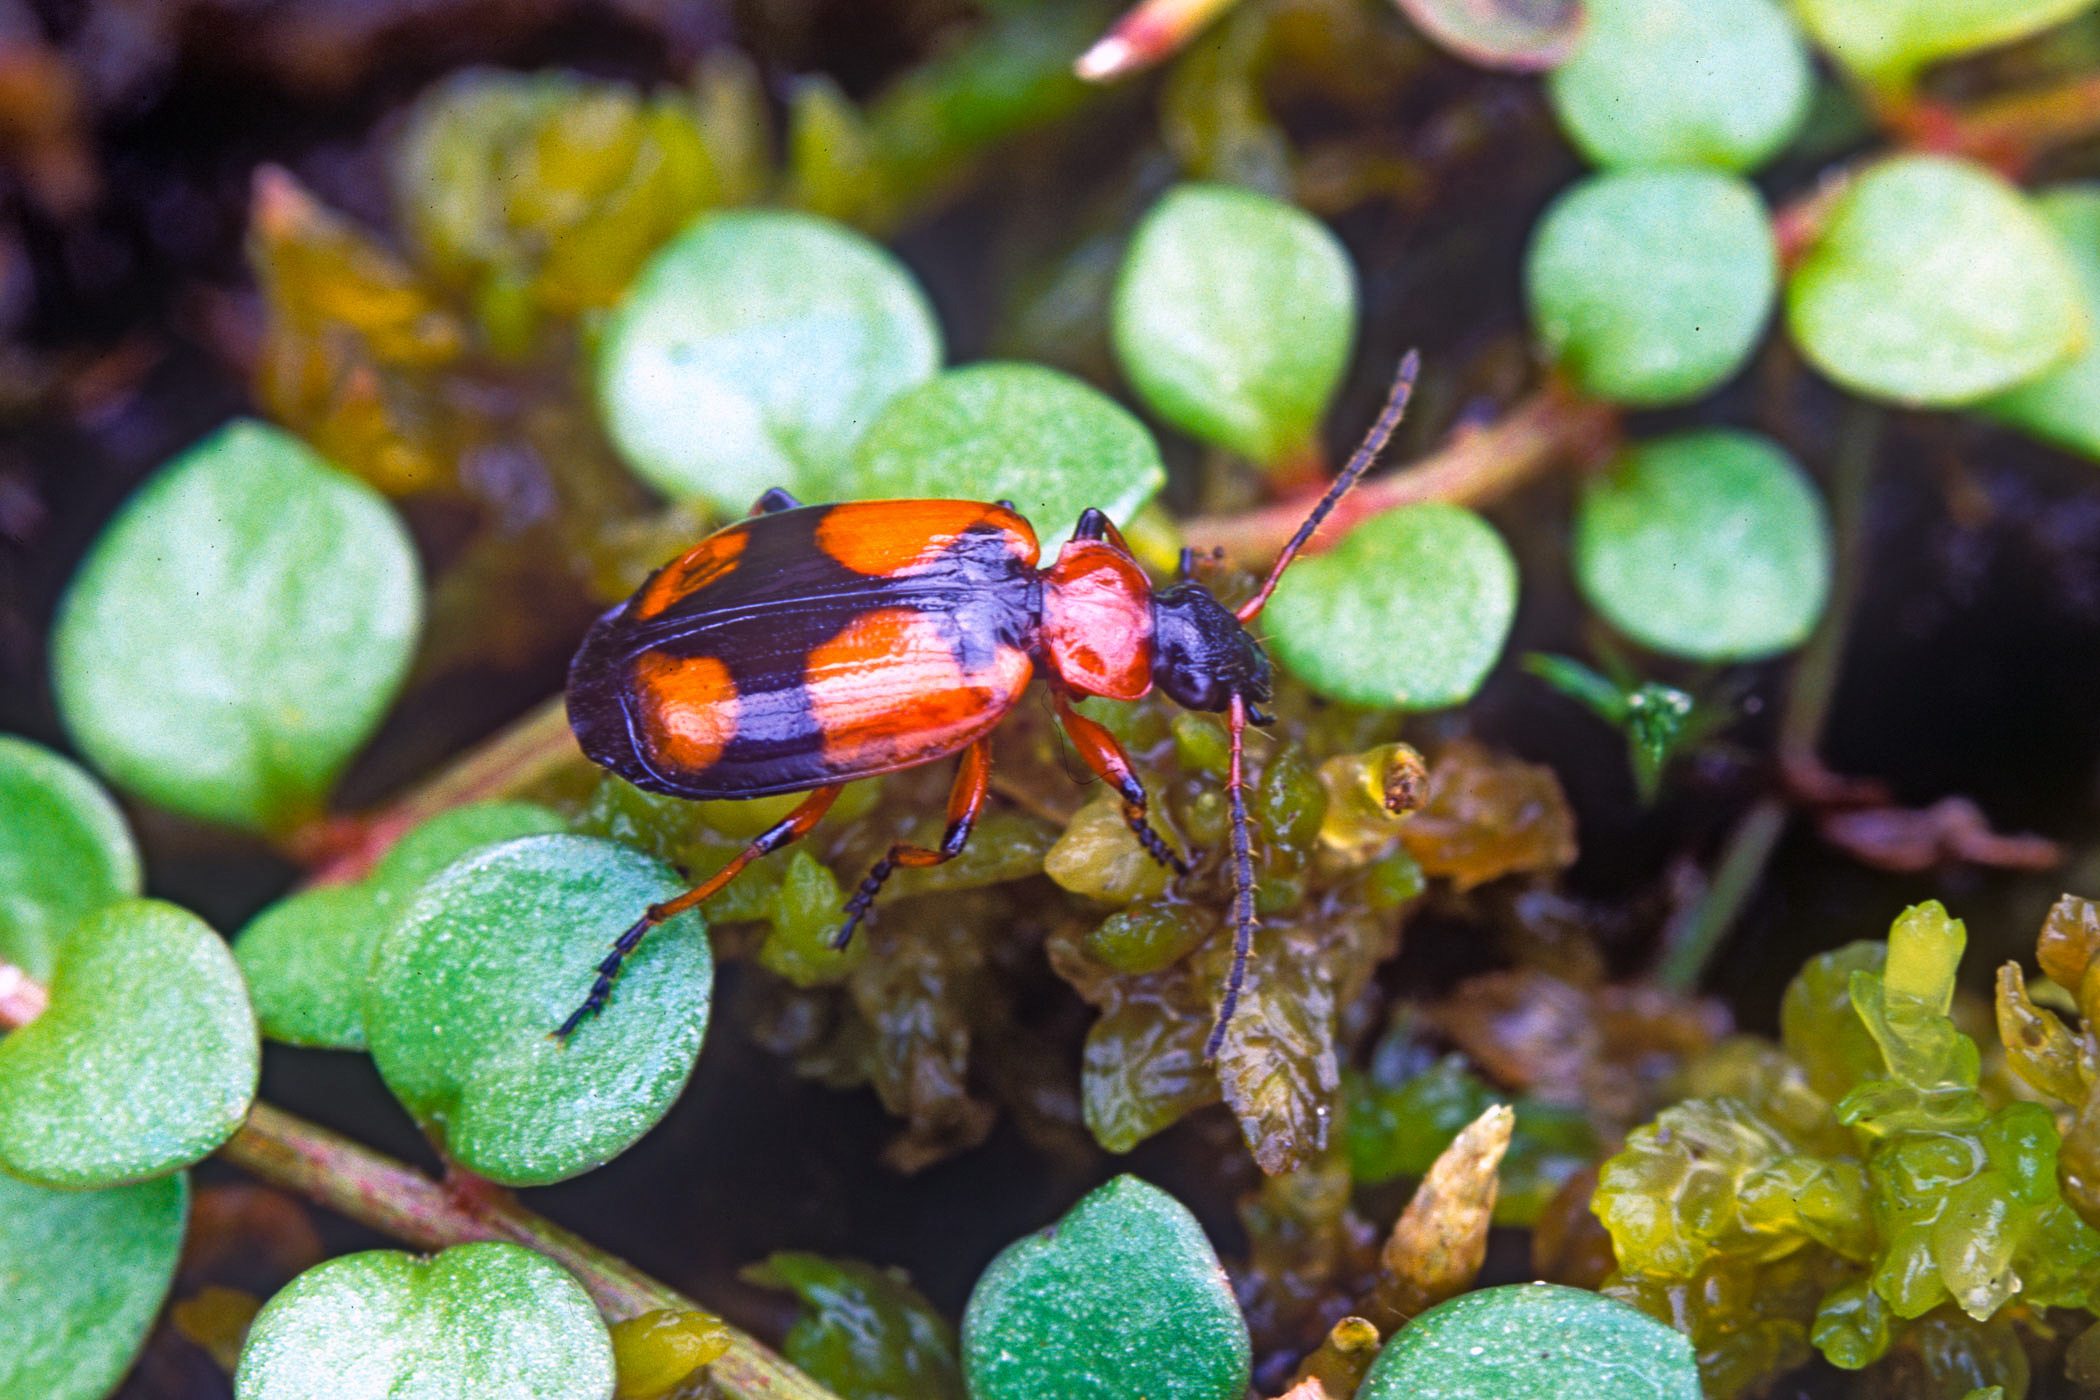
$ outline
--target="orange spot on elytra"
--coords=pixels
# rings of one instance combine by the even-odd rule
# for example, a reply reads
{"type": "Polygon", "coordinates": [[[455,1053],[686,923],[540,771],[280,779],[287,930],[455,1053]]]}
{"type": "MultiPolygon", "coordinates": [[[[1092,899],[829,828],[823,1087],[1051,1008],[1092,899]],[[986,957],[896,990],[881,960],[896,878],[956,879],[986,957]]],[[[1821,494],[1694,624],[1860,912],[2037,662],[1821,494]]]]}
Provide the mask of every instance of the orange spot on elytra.
{"type": "Polygon", "coordinates": [[[858,502],[831,507],[816,526],[815,539],[818,547],[845,567],[870,576],[892,577],[931,561],[958,536],[974,527],[989,526],[1009,535],[1017,557],[1031,566],[1040,553],[1032,528],[1021,517],[993,504],[956,500],[858,502]]]}
{"type": "Polygon", "coordinates": [[[698,772],[717,760],[736,733],[738,692],[726,664],[714,657],[677,658],[660,652],[645,652],[635,661],[635,681],[643,732],[656,766],[698,772]]]}
{"type": "Polygon", "coordinates": [[[733,569],[748,544],[748,533],[742,526],[731,526],[704,539],[685,554],[660,569],[643,588],[636,601],[634,615],[637,620],[645,620],[660,613],[673,604],[725,576],[733,569]]]}
{"type": "Polygon", "coordinates": [[[869,611],[808,655],[805,685],[811,712],[824,737],[826,761],[839,770],[879,771],[952,752],[990,728],[1010,707],[1030,678],[1033,663],[1017,648],[1001,648],[990,666],[971,676],[965,673],[935,623],[912,609],[894,608],[869,611]]]}

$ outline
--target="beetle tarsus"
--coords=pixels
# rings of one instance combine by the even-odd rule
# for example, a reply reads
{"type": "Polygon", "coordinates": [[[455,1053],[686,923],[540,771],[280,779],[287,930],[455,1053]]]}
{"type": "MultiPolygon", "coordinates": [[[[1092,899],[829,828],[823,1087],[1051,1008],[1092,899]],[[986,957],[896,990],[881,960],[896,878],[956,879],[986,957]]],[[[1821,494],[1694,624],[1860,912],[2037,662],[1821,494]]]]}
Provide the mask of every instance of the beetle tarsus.
{"type": "Polygon", "coordinates": [[[651,929],[669,917],[665,905],[650,906],[645,915],[616,939],[611,952],[595,969],[596,976],[583,1002],[554,1033],[555,1039],[566,1043],[583,1022],[602,1010],[607,1003],[624,961],[634,950],[651,929]]]}
{"type": "Polygon", "coordinates": [[[1143,805],[1126,801],[1123,808],[1124,819],[1146,853],[1158,864],[1173,871],[1176,875],[1185,876],[1191,872],[1187,861],[1169,846],[1148,819],[1147,808],[1143,805]]]}

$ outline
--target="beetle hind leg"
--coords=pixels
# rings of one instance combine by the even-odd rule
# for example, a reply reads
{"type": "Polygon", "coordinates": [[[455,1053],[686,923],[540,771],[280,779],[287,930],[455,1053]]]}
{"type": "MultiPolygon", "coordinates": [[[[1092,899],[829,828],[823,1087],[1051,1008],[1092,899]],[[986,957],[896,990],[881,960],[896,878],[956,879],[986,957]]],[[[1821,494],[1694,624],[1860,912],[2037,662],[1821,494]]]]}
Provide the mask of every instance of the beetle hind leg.
{"type": "Polygon", "coordinates": [[[964,751],[949,798],[946,829],[938,849],[897,842],[877,861],[845,907],[846,918],[832,944],[837,951],[846,948],[859,924],[864,920],[885,882],[898,867],[926,868],[944,863],[961,853],[986,801],[990,767],[988,741],[980,738],[964,751]]]}
{"type": "Polygon", "coordinates": [[[704,883],[665,903],[652,906],[614,942],[611,953],[597,966],[595,980],[581,1005],[553,1032],[556,1039],[566,1041],[580,1025],[605,1006],[624,962],[652,929],[711,898],[753,861],[801,838],[820,820],[842,789],[834,784],[814,791],[785,818],[764,832],[704,883]]]}

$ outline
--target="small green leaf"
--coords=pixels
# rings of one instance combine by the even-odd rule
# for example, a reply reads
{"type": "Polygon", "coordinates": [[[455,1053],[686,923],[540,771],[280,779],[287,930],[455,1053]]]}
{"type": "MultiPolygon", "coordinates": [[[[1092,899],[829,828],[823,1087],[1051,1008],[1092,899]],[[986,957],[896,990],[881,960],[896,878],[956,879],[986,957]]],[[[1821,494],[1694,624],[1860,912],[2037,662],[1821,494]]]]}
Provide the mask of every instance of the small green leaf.
{"type": "Polygon", "coordinates": [[[130,500],[96,542],[61,605],[53,639],[54,679],[61,715],[80,750],[120,787],[179,813],[256,829],[278,830],[315,811],[348,760],[375,728],[404,677],[420,624],[420,576],[412,544],[391,507],[370,487],[330,466],[294,437],[262,423],[240,421],[212,435],[166,466],[130,500]]]}
{"type": "Polygon", "coordinates": [[[650,906],[681,893],[684,886],[660,863],[612,841],[551,834],[506,842],[455,862],[428,883],[375,948],[364,1010],[365,1030],[378,1070],[401,1103],[440,1139],[447,1156],[485,1177],[510,1185],[544,1185],[598,1166],[628,1148],[666,1112],[691,1073],[707,1024],[713,963],[700,916],[687,914],[652,932],[627,962],[609,1005],[563,1044],[551,1034],[581,1002],[613,939],[650,906]]]}
{"type": "MultiPolygon", "coordinates": [[[[2100,335],[2090,334],[2083,350],[2068,362],[1977,406],[1982,413],[2045,440],[2095,458],[2100,458],[2100,335]]],[[[2058,235],[2078,277],[2089,327],[2100,326],[2100,183],[2059,187],[2034,197],[2034,208],[2058,235]]]]}
{"type": "Polygon", "coordinates": [[[1700,1381],[1691,1345],[1683,1335],[1629,1306],[1586,1290],[1545,1283],[1507,1285],[1468,1293],[1430,1309],[1408,1323],[1385,1345],[1358,1390],[1359,1400],[1700,1400],[1700,1381]]]}
{"type": "Polygon", "coordinates": [[[1167,193],[1139,224],[1118,279],[1112,311],[1113,344],[1123,371],[1152,410],[1185,432],[1267,465],[1308,453],[1349,358],[1358,312],[1357,280],[1347,253],[1326,226],[1296,207],[1248,190],[1213,184],[1183,184],[1167,193]]]}
{"type": "Polygon", "coordinates": [[[535,804],[499,802],[467,805],[433,817],[405,835],[361,882],[298,892],[265,909],[236,936],[235,950],[265,1036],[294,1045],[343,1049],[364,1049],[363,1004],[372,948],[431,875],[469,852],[507,839],[563,830],[560,816],[535,804]]]}
{"type": "Polygon", "coordinates": [[[113,1391],[138,1355],[172,1282],[183,1238],[189,1199],[187,1176],[179,1174],[103,1191],[55,1191],[0,1176],[0,1332],[0,1395],[32,1400],[100,1400],[113,1391]]]}
{"type": "Polygon", "coordinates": [[[675,499],[703,501],[722,511],[741,513],[768,488],[781,487],[813,501],[847,472],[855,444],[893,397],[934,374],[941,356],[940,332],[932,309],[908,270],[884,249],[841,225],[810,215],[776,211],[739,211],[704,215],[646,264],[608,324],[596,365],[599,403],[614,441],[636,473],[675,499]]]}
{"type": "Polygon", "coordinates": [[[1588,4],[1573,0],[1396,0],[1397,7],[1432,40],[1459,56],[1487,68],[1519,72],[1548,70],[1565,61],[1586,30],[1588,4]]]}
{"type": "Polygon", "coordinates": [[[1734,375],[1752,352],[1771,313],[1777,282],[1776,249],[1765,210],[1755,189],[1737,177],[1713,171],[1676,168],[1609,173],[1588,178],[1561,194],[1539,223],[1526,258],[1526,288],[1534,327],[1549,354],[1588,394],[1635,406],[1658,406],[1694,400],[1734,375]]]}
{"type": "Polygon", "coordinates": [[[1289,669],[1328,697],[1368,706],[1422,710],[1461,704],[1477,690],[1499,656],[1513,619],[1517,594],[1516,563],[1498,533],[1478,515],[1455,505],[1428,502],[1383,513],[1360,524],[1327,554],[1300,559],[1281,581],[1265,613],[1270,646],[1289,669]]]}
{"type": "Polygon", "coordinates": [[[1193,1216],[1174,1197],[1126,1174],[1089,1193],[1056,1225],[1010,1246],[992,1261],[974,1287],[963,1321],[963,1362],[969,1392],[974,1400],[1240,1400],[1250,1384],[1251,1348],[1247,1327],[1217,1256],[1193,1216]]]}
{"type": "Polygon", "coordinates": [[[1053,558],[1082,510],[1097,506],[1122,525],[1164,485],[1165,470],[1150,432],[1126,410],[1086,384],[1063,373],[1035,365],[992,363],[951,370],[895,399],[860,444],[855,474],[840,481],[826,499],[943,497],[1012,501],[1036,528],[1046,558],[1053,558]]]}
{"type": "Polygon", "coordinates": [[[788,1360],[845,1400],[964,1400],[954,1329],[900,1273],[852,1260],[834,1260],[810,1253],[774,1253],[761,1265],[744,1271],[747,1281],[792,1291],[806,1306],[788,1331],[781,1348],[788,1360]]]}
{"type": "Polygon", "coordinates": [[[1824,508],[1813,486],[1784,450],[1764,437],[1727,428],[1683,433],[1632,447],[1584,490],[1576,527],[1575,568],[1585,599],[1627,637],[1659,651],[1708,662],[1753,659],[1787,650],[1808,638],[1822,612],[1830,587],[1832,545],[1824,508]]]}
{"type": "Polygon", "coordinates": [[[1593,163],[1604,166],[1697,165],[1732,171],[1755,170],[1790,141],[1807,115],[1813,75],[1806,46],[1789,16],[1775,0],[1586,0],[1584,33],[1574,56],[1548,77],[1548,94],[1563,130],[1593,163]]]}
{"type": "Polygon", "coordinates": [[[12,962],[38,981],[49,981],[60,940],[88,913],[140,891],[140,861],[123,815],[100,786],[77,766],[38,744],[0,734],[0,961],[12,962]]]}
{"type": "Polygon", "coordinates": [[[1920,68],[1932,62],[2015,40],[2073,17],[2090,7],[2092,0],[1793,0],[1796,13],[1820,44],[1872,85],[1897,88],[1908,83],[1920,68]]]}
{"type": "Polygon", "coordinates": [[[260,1047],[245,990],[226,943],[195,915],[169,904],[136,898],[108,906],[82,921],[60,945],[48,1007],[38,1018],[0,1040],[0,1165],[24,1178],[58,1187],[106,1186],[165,1173],[200,1159],[230,1137],[244,1119],[256,1088],[260,1047]]]}
{"type": "Polygon", "coordinates": [[[1948,157],[1919,155],[1891,158],[1863,174],[1840,196],[1794,273],[1788,289],[1788,327],[1810,360],[1834,380],[1863,394],[1907,404],[1957,406],[2005,390],[2064,361],[2084,345],[2089,332],[2080,276],[2056,234],[2021,193],[1981,166],[1948,157]]]}
{"type": "Polygon", "coordinates": [[[234,1379],[239,1400],[611,1400],[615,1378],[611,1337],[588,1295],[570,1275],[543,1257],[514,1244],[490,1242],[459,1245],[425,1259],[386,1249],[334,1258],[301,1274],[266,1305],[253,1323],[234,1379]]]}

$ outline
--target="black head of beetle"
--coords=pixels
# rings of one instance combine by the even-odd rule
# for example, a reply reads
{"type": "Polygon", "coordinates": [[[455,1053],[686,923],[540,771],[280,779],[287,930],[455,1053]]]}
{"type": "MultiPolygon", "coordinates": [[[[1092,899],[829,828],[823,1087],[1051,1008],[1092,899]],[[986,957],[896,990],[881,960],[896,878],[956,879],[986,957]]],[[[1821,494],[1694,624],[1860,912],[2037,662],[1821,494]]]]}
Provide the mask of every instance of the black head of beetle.
{"type": "Polygon", "coordinates": [[[1152,676],[1155,684],[1173,701],[1189,710],[1215,712],[1227,710],[1235,693],[1248,702],[1250,721],[1261,725],[1274,721],[1255,707],[1271,700],[1271,668],[1266,654],[1234,614],[1197,581],[1181,581],[1157,590],[1152,600],[1153,636],[1152,676]]]}

